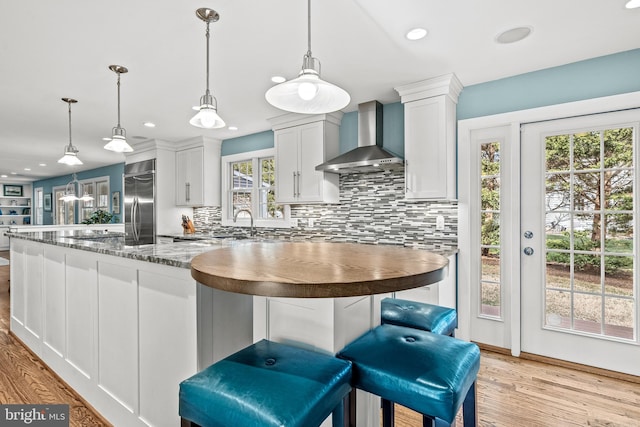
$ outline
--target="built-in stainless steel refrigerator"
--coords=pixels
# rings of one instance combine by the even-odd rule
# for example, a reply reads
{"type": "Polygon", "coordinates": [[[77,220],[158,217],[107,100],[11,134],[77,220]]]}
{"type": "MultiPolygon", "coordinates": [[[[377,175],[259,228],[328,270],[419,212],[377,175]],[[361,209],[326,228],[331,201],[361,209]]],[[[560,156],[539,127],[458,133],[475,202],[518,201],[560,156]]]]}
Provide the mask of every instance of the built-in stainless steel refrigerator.
{"type": "Polygon", "coordinates": [[[124,191],[125,213],[125,245],[136,245],[151,244],[155,243],[156,230],[155,223],[155,159],[128,164],[125,165],[125,186],[124,191]]]}

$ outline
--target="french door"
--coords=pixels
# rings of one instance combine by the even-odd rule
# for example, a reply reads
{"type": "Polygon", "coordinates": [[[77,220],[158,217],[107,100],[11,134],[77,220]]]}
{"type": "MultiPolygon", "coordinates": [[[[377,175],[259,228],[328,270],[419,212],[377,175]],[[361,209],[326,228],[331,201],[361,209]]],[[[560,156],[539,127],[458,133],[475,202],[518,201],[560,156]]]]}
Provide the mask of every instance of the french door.
{"type": "Polygon", "coordinates": [[[523,125],[521,139],[521,249],[521,350],[527,352],[640,376],[640,363],[638,295],[638,239],[635,232],[638,228],[638,138],[640,110],[635,110],[594,115],[523,125]]]}

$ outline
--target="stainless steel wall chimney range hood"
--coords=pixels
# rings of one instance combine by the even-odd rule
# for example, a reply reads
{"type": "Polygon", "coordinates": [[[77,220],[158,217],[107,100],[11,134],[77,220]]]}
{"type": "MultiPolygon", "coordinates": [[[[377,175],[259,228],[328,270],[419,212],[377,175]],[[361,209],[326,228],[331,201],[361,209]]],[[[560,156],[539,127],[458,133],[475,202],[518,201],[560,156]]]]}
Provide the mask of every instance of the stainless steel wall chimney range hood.
{"type": "Polygon", "coordinates": [[[370,101],[358,105],[358,147],[328,161],[320,165],[316,166],[315,170],[336,173],[354,173],[375,172],[387,169],[394,169],[403,165],[404,160],[388,152],[382,148],[382,116],[383,112],[381,104],[377,101],[370,101]]]}

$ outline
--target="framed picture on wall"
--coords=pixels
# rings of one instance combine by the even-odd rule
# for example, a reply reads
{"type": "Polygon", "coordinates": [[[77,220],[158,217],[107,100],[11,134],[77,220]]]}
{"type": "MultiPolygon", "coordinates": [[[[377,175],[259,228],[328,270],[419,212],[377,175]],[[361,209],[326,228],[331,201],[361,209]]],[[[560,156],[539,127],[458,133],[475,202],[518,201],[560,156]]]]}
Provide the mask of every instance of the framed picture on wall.
{"type": "Polygon", "coordinates": [[[120,214],[120,193],[119,191],[115,191],[113,192],[112,193],[112,213],[115,214],[120,214]]]}
{"type": "Polygon", "coordinates": [[[46,193],[48,194],[44,194],[43,203],[44,212],[45,211],[51,211],[52,209],[52,194],[50,193],[46,193]]]}
{"type": "Polygon", "coordinates": [[[5,184],[4,187],[4,196],[15,197],[22,197],[23,195],[23,186],[21,185],[15,185],[5,184]]]}

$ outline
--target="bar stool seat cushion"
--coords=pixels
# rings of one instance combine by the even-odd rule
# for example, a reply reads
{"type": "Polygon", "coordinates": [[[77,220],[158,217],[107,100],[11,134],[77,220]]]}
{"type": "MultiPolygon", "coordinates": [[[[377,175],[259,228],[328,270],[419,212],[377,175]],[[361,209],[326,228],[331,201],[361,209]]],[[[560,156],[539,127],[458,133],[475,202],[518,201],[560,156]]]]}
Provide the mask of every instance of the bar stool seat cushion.
{"type": "Polygon", "coordinates": [[[179,412],[181,417],[203,426],[295,426],[306,427],[319,425],[341,402],[351,389],[351,363],[332,356],[269,341],[262,340],[214,364],[181,383],[179,412]]]}
{"type": "Polygon", "coordinates": [[[455,309],[424,303],[394,298],[384,298],[381,302],[381,323],[386,324],[390,324],[424,330],[443,335],[452,335],[457,325],[457,314],[455,309]]]}
{"type": "Polygon", "coordinates": [[[392,325],[383,324],[361,336],[338,353],[338,357],[353,361],[353,386],[414,410],[422,414],[439,418],[452,423],[469,390],[476,380],[480,362],[480,353],[477,345],[451,337],[420,330],[392,325]]]}

